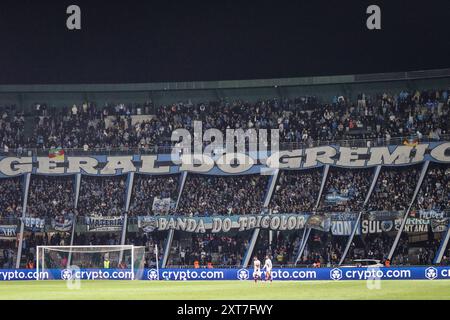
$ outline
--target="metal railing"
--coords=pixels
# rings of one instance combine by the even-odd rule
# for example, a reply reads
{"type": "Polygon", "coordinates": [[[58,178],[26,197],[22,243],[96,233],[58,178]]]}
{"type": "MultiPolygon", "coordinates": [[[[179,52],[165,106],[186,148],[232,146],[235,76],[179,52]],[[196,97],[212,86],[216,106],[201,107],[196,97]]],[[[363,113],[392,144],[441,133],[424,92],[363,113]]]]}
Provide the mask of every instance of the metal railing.
{"type": "MultiPolygon", "coordinates": [[[[334,140],[318,140],[310,142],[283,142],[278,145],[278,150],[285,151],[331,145],[354,148],[359,147],[372,147],[394,145],[401,145],[407,139],[411,138],[411,136],[403,136],[399,137],[394,137],[390,139],[381,138],[371,139],[356,139],[334,140]]],[[[145,155],[170,154],[174,151],[180,150],[183,148],[172,146],[152,146],[148,147],[132,147],[110,148],[93,148],[86,150],[79,148],[64,148],[64,152],[66,156],[97,155],[145,155]]],[[[48,156],[50,149],[40,148],[24,148],[20,149],[9,149],[8,151],[0,150],[0,156],[20,157],[31,156],[48,156]]],[[[428,137],[424,137],[417,141],[424,143],[446,141],[450,141],[450,134],[441,135],[439,139],[433,139],[428,137]]],[[[244,146],[239,144],[235,144],[235,148],[242,147],[246,150],[259,150],[258,145],[247,144],[244,146]]],[[[267,150],[271,150],[270,145],[268,145],[267,150]]]]}

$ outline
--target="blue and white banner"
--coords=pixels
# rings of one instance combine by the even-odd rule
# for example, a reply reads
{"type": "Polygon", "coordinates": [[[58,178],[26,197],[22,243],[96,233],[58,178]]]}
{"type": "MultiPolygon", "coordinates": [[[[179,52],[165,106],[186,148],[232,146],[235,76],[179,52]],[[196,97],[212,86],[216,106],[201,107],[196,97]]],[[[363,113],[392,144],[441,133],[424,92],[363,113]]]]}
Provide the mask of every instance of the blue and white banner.
{"type": "Polygon", "coordinates": [[[330,193],[325,196],[325,203],[328,204],[337,205],[344,204],[348,201],[351,200],[351,197],[344,195],[339,194],[335,192],[331,193],[330,193]]]}
{"type": "Polygon", "coordinates": [[[449,224],[449,218],[445,218],[443,219],[435,220],[431,220],[431,224],[432,232],[434,233],[443,232],[447,231],[449,224]]]}
{"type": "Polygon", "coordinates": [[[154,197],[153,203],[152,206],[152,210],[154,213],[161,214],[167,213],[171,210],[170,209],[175,207],[176,203],[170,198],[165,198],[161,199],[157,197],[154,197]]]}
{"type": "MultiPolygon", "coordinates": [[[[331,223],[331,232],[333,235],[342,236],[347,236],[351,235],[353,229],[357,221],[353,220],[332,220],[331,223]]],[[[356,235],[360,235],[361,231],[360,224],[359,224],[356,230],[356,235]]]]}
{"type": "Polygon", "coordinates": [[[71,218],[66,218],[62,219],[52,219],[51,224],[51,228],[49,228],[53,231],[62,232],[70,232],[72,229],[73,223],[73,219],[71,218]]]}
{"type": "Polygon", "coordinates": [[[329,214],[329,215],[332,221],[355,221],[357,218],[359,214],[358,212],[333,212],[329,214]]]}
{"type": "Polygon", "coordinates": [[[17,225],[0,225],[0,240],[7,240],[16,239],[16,235],[17,225]]]}
{"type": "MultiPolygon", "coordinates": [[[[294,213],[290,214],[284,213],[274,214],[214,216],[208,216],[200,217],[198,216],[190,217],[183,215],[153,216],[139,216],[137,220],[138,224],[138,228],[145,232],[151,232],[173,230],[196,233],[223,233],[231,230],[244,231],[251,230],[255,228],[267,229],[274,231],[298,230],[307,227],[326,232],[331,231],[333,235],[350,235],[358,216],[357,212],[334,212],[325,214],[299,213],[294,213]]],[[[387,212],[375,211],[366,216],[362,220],[356,230],[356,234],[379,233],[384,232],[397,231],[401,223],[401,219],[397,218],[403,216],[403,211],[387,212]]],[[[432,224],[434,220],[409,217],[405,227],[405,232],[415,233],[422,232],[427,232],[431,223],[435,228],[439,232],[447,226],[447,220],[432,224]]]]}
{"type": "Polygon", "coordinates": [[[309,216],[306,225],[309,229],[310,228],[326,232],[329,232],[331,227],[331,219],[329,215],[325,214],[314,214],[309,216]]]}
{"type": "Polygon", "coordinates": [[[106,231],[109,232],[113,232],[122,230],[123,225],[124,221],[124,217],[120,216],[116,217],[91,216],[93,217],[85,217],[85,223],[87,227],[87,231],[92,232],[102,232],[106,231]]]}
{"type": "Polygon", "coordinates": [[[441,163],[450,163],[450,142],[441,142],[436,142],[419,144],[414,146],[396,145],[369,148],[365,147],[353,148],[333,145],[276,152],[259,151],[218,155],[206,154],[182,154],[135,155],[115,156],[103,155],[69,156],[59,159],[46,156],[40,157],[0,157],[0,178],[19,176],[28,173],[44,175],[70,175],[79,174],[97,176],[109,176],[126,174],[132,172],[149,175],[174,174],[184,172],[215,175],[235,175],[256,174],[274,172],[278,169],[285,170],[299,170],[320,167],[326,164],[337,167],[348,168],[362,168],[379,166],[406,166],[421,163],[425,161],[441,163]]]}
{"type": "MultiPolygon", "coordinates": [[[[399,230],[403,219],[398,219],[394,220],[361,220],[361,232],[364,234],[368,234],[397,231],[399,230]]],[[[408,217],[406,221],[405,227],[403,231],[409,233],[423,233],[428,232],[430,224],[434,220],[413,218],[408,217]]]]}
{"type": "MultiPolygon", "coordinates": [[[[36,269],[0,269],[0,281],[17,280],[73,280],[77,279],[84,280],[133,280],[133,272],[129,269],[85,269],[73,268],[71,269],[47,269],[37,272],[36,269]]],[[[142,271],[139,278],[144,278],[142,271]]]]}
{"type": "MultiPolygon", "coordinates": [[[[385,280],[403,280],[426,279],[430,280],[439,279],[446,279],[450,280],[450,266],[446,267],[431,267],[383,267],[379,268],[375,267],[363,268],[344,267],[340,268],[299,268],[273,269],[271,273],[273,280],[304,280],[308,281],[313,280],[332,280],[336,281],[345,280],[372,280],[376,279],[385,280]]],[[[155,269],[145,270],[144,275],[149,280],[242,280],[252,280],[253,269],[244,268],[240,269],[161,269],[158,274],[155,269]]],[[[263,271],[262,280],[266,276],[263,271]]]]}
{"type": "Polygon", "coordinates": [[[439,211],[432,209],[428,210],[411,210],[410,217],[414,217],[422,219],[439,220],[445,219],[450,217],[450,212],[449,210],[443,211],[439,211]]]}
{"type": "Polygon", "coordinates": [[[24,224],[25,229],[29,231],[36,232],[43,232],[45,227],[45,219],[29,217],[26,217],[22,219],[24,224]]]}
{"type": "MultiPolygon", "coordinates": [[[[442,267],[430,266],[426,267],[381,267],[355,268],[351,267],[331,268],[298,268],[272,269],[272,280],[308,281],[321,280],[329,281],[362,280],[438,280],[443,279],[450,280],[450,266],[442,267]]],[[[244,281],[253,280],[253,270],[248,268],[216,269],[198,268],[200,269],[146,269],[138,275],[138,279],[151,281],[162,280],[177,281],[200,280],[229,280],[244,281]]],[[[39,280],[72,280],[76,279],[87,280],[130,280],[133,276],[132,271],[127,269],[49,269],[39,272],[39,280]]],[[[0,281],[17,280],[36,280],[38,276],[36,270],[24,269],[0,269],[0,281]]],[[[263,271],[262,280],[266,276],[263,271]]]]}
{"type": "Polygon", "coordinates": [[[373,211],[367,212],[364,216],[363,214],[363,219],[371,221],[386,221],[391,220],[402,219],[404,215],[404,211],[401,210],[397,211],[390,211],[384,210],[386,211],[373,211]]]}
{"type": "MultiPolygon", "coordinates": [[[[138,216],[138,227],[145,232],[162,231],[173,229],[186,232],[201,233],[209,232],[213,233],[228,232],[232,229],[242,231],[251,230],[255,228],[267,229],[275,231],[294,230],[302,229],[307,222],[309,215],[305,214],[276,214],[270,215],[266,214],[262,215],[242,215],[220,216],[196,217],[176,216],[138,216]]],[[[319,220],[317,228],[320,228],[322,220],[319,220]]]]}

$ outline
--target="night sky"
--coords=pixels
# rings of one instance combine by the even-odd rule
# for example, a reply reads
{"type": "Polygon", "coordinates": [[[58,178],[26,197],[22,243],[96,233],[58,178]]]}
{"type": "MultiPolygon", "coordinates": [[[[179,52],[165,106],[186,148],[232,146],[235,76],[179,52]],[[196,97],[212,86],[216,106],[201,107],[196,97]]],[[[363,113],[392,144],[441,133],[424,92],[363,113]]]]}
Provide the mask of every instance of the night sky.
{"type": "Polygon", "coordinates": [[[60,83],[105,83],[216,80],[264,78],[401,71],[450,67],[450,1],[368,1],[364,0],[326,1],[319,0],[269,1],[140,1],[132,0],[122,1],[74,0],[40,1],[3,0],[0,7],[0,84],[60,83]],[[82,31],[69,31],[66,27],[66,9],[71,3],[81,6],[82,31]],[[374,3],[381,7],[382,30],[371,31],[366,28],[366,7],[374,3]]]}

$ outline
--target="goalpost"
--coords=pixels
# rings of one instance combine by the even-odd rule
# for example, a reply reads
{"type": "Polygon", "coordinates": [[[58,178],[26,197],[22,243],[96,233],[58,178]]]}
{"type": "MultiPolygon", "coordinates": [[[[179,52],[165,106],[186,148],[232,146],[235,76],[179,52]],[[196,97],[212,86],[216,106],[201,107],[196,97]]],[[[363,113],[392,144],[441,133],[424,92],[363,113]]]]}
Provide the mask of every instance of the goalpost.
{"type": "Polygon", "coordinates": [[[95,270],[118,269],[129,272],[131,280],[137,279],[141,279],[144,271],[145,257],[145,247],[141,246],[125,245],[88,245],[86,246],[37,246],[36,255],[36,272],[38,279],[43,272],[51,270],[72,270],[76,269],[83,270],[95,270]]]}

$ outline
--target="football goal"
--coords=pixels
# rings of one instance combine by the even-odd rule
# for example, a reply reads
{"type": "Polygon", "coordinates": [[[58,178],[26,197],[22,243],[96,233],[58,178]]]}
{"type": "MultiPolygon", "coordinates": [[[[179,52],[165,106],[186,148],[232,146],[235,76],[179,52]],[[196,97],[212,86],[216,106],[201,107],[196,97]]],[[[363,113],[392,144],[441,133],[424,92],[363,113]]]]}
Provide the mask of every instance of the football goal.
{"type": "Polygon", "coordinates": [[[90,275],[95,274],[97,280],[100,274],[100,279],[108,279],[112,277],[109,271],[118,270],[121,272],[112,274],[120,274],[121,278],[125,278],[129,280],[137,279],[141,279],[144,271],[145,257],[145,247],[139,247],[131,245],[91,245],[89,246],[37,246],[36,255],[36,271],[37,275],[46,273],[51,275],[59,273],[63,279],[67,278],[78,277],[81,279],[93,279],[90,275]],[[93,269],[98,271],[96,273],[92,273],[93,269]],[[73,273],[80,271],[77,276],[73,273]]]}

